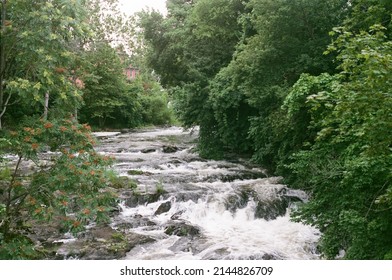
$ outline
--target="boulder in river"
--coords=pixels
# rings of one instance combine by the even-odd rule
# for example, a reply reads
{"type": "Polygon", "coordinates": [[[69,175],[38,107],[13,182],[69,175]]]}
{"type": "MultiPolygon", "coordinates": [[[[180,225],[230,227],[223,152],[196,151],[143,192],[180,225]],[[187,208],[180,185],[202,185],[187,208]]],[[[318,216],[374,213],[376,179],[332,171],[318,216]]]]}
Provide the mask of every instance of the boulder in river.
{"type": "Polygon", "coordinates": [[[155,212],[154,215],[160,215],[160,214],[168,212],[171,208],[172,205],[170,201],[169,201],[162,203],[155,212]]]}
{"type": "Polygon", "coordinates": [[[135,247],[125,255],[127,259],[183,259],[188,257],[193,259],[319,259],[314,249],[320,236],[319,232],[312,227],[291,221],[287,209],[307,200],[307,195],[291,189],[284,185],[280,177],[270,177],[263,168],[235,155],[231,156],[229,160],[210,160],[201,158],[198,154],[197,145],[197,134],[190,134],[179,127],[146,129],[100,141],[97,151],[101,153],[113,154],[118,160],[113,167],[116,172],[132,179],[138,184],[137,188],[118,188],[121,212],[113,218],[112,225],[128,239],[127,232],[141,233],[158,241],[135,247]],[[123,148],[124,153],[114,153],[123,148]],[[149,173],[129,170],[143,170],[149,173]]]}
{"type": "Polygon", "coordinates": [[[152,221],[140,215],[135,215],[133,218],[126,222],[122,222],[115,225],[115,227],[121,230],[129,230],[133,228],[144,227],[154,227],[158,226],[152,221]]]}
{"type": "Polygon", "coordinates": [[[184,236],[198,236],[200,233],[200,229],[197,227],[193,225],[188,224],[184,222],[179,222],[181,223],[175,223],[168,225],[165,229],[165,233],[169,235],[184,236]]]}
{"type": "Polygon", "coordinates": [[[161,197],[165,198],[169,195],[167,193],[164,189],[163,191],[151,193],[138,193],[136,192],[128,193],[127,192],[128,196],[122,196],[125,198],[124,201],[125,206],[133,208],[134,207],[136,207],[140,205],[144,205],[150,203],[157,202],[161,197]]]}
{"type": "Polygon", "coordinates": [[[142,150],[141,151],[141,152],[147,154],[148,153],[152,153],[156,151],[156,149],[154,148],[146,148],[142,150]]]}
{"type": "Polygon", "coordinates": [[[179,148],[175,146],[171,146],[172,145],[168,146],[163,146],[162,149],[163,153],[174,153],[178,151],[179,149],[179,148]]]}
{"type": "Polygon", "coordinates": [[[108,226],[94,228],[90,231],[85,233],[85,236],[80,237],[74,241],[65,243],[58,249],[56,259],[67,259],[71,258],[87,260],[105,260],[120,259],[126,256],[126,253],[136,246],[142,244],[155,241],[153,238],[143,235],[130,232],[126,233],[119,232],[108,226]]]}

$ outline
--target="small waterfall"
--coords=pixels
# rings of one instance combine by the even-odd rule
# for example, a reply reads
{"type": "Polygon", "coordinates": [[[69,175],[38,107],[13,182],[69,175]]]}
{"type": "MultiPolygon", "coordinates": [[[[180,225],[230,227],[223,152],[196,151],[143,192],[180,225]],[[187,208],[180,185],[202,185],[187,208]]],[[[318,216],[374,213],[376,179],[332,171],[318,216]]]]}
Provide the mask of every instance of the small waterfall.
{"type": "Polygon", "coordinates": [[[290,217],[291,206],[308,201],[304,191],[290,189],[279,183],[280,178],[267,178],[264,171],[260,168],[240,159],[233,161],[217,161],[200,159],[193,150],[197,135],[175,127],[163,129],[156,129],[116,135],[101,135],[100,152],[112,155],[117,158],[116,169],[120,175],[129,177],[138,183],[138,199],[128,192],[124,192],[119,215],[113,219],[113,227],[151,237],[152,242],[138,245],[127,254],[126,259],[319,259],[316,248],[320,234],[315,228],[299,223],[291,222],[290,217]],[[157,191],[157,185],[164,190],[155,200],[142,199],[143,195],[149,195],[157,191]]]}

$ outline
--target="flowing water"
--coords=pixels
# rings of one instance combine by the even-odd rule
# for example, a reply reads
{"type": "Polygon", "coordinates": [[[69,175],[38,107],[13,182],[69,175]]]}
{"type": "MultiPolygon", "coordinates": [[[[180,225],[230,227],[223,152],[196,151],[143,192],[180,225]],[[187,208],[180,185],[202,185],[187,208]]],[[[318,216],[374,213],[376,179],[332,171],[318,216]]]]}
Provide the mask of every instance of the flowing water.
{"type": "Polygon", "coordinates": [[[136,246],[127,254],[126,259],[294,259],[318,259],[316,244],[320,235],[318,231],[312,227],[290,221],[290,211],[300,203],[306,203],[307,196],[304,192],[290,189],[279,183],[280,178],[265,176],[264,170],[241,159],[218,161],[201,159],[194,150],[198,131],[185,131],[180,128],[172,127],[117,134],[96,134],[100,139],[99,152],[114,156],[117,160],[114,168],[122,176],[130,177],[138,183],[137,192],[125,191],[121,193],[120,215],[114,219],[112,226],[124,229],[153,238],[156,241],[136,246]],[[145,194],[158,197],[158,200],[149,200],[145,194]]]}

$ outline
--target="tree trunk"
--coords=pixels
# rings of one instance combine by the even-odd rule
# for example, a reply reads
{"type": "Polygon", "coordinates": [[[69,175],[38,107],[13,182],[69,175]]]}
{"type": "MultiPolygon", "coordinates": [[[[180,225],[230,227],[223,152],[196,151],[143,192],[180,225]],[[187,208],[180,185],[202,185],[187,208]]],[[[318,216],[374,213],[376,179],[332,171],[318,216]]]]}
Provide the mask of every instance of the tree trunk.
{"type": "Polygon", "coordinates": [[[49,96],[50,98],[49,92],[46,92],[45,95],[44,111],[44,115],[43,116],[44,120],[47,120],[48,116],[48,112],[49,100],[49,96]]]}
{"type": "Polygon", "coordinates": [[[11,179],[8,186],[6,190],[6,197],[5,195],[6,200],[5,203],[6,203],[4,219],[0,228],[4,239],[7,240],[10,233],[12,222],[15,217],[12,216],[12,209],[13,205],[12,204],[13,186],[15,182],[18,171],[23,158],[22,156],[19,156],[18,160],[11,179]]]}

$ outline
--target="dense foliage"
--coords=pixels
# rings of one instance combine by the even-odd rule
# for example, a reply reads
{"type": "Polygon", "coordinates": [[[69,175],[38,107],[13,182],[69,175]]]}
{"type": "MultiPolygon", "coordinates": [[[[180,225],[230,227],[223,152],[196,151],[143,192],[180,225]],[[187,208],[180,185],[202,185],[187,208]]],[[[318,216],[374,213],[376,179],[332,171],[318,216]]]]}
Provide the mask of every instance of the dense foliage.
{"type": "Polygon", "coordinates": [[[200,125],[199,151],[204,156],[221,157],[228,153],[251,154],[255,162],[267,167],[271,174],[283,175],[290,186],[307,190],[312,200],[296,212],[295,219],[314,225],[323,232],[319,248],[325,258],[334,258],[343,251],[348,259],[390,259],[392,255],[391,222],[392,121],[391,116],[391,50],[392,6],[390,1],[362,0],[349,1],[341,0],[326,1],[316,0],[257,0],[241,1],[231,0],[197,1],[171,0],[168,4],[168,16],[164,17],[155,12],[145,13],[140,16],[140,25],[143,29],[147,51],[147,61],[161,77],[163,84],[175,98],[175,110],[186,126],[200,125]]]}
{"type": "Polygon", "coordinates": [[[135,67],[142,67],[143,57],[130,56],[131,49],[137,49],[133,21],[118,14],[115,0],[53,0],[47,1],[1,0],[0,65],[0,259],[24,258],[45,258],[30,239],[31,233],[38,228],[47,225],[53,225],[64,232],[82,230],[85,225],[94,222],[106,222],[116,203],[115,195],[107,189],[116,181],[115,175],[109,168],[113,159],[101,156],[94,151],[95,140],[91,133],[91,126],[102,128],[127,128],[150,124],[170,124],[173,120],[167,93],[162,89],[153,73],[146,68],[140,68],[137,77],[130,81],[123,71],[133,62],[135,67]]]}
{"type": "Polygon", "coordinates": [[[1,149],[1,165],[0,180],[1,192],[0,211],[1,225],[0,240],[1,244],[0,259],[21,258],[33,258],[41,256],[33,249],[33,243],[26,237],[31,230],[31,227],[45,225],[53,219],[58,222],[61,230],[65,231],[81,231],[84,226],[92,221],[103,222],[108,221],[108,215],[115,205],[115,195],[104,188],[110,184],[109,171],[105,168],[113,161],[109,158],[100,156],[92,149],[95,143],[88,125],[80,125],[73,118],[48,121],[30,119],[11,131],[6,131],[2,136],[0,145],[1,149]],[[57,154],[43,161],[39,154],[49,149],[57,154]],[[34,163],[33,172],[26,170],[30,163],[34,163]],[[11,161],[9,155],[13,155],[15,160],[11,161]]]}
{"type": "Polygon", "coordinates": [[[146,70],[140,69],[136,77],[129,81],[124,73],[129,64],[122,62],[118,52],[109,45],[100,43],[94,50],[85,53],[83,59],[85,73],[84,78],[83,100],[84,104],[79,111],[79,118],[81,122],[90,123],[93,127],[104,128],[131,128],[144,125],[165,125],[170,124],[174,121],[172,111],[168,106],[169,100],[167,94],[160,85],[154,76],[146,70]]]}
{"type": "MultiPolygon", "coordinates": [[[[341,63],[339,67],[341,72],[330,78],[327,90],[308,95],[309,111],[318,133],[313,146],[308,150],[304,150],[294,155],[294,161],[291,166],[294,173],[293,185],[308,185],[314,198],[298,212],[299,218],[318,226],[324,233],[321,245],[327,257],[333,258],[341,248],[346,250],[346,258],[375,259],[392,258],[392,240],[390,236],[392,225],[390,218],[392,213],[391,204],[391,181],[392,159],[391,142],[392,114],[392,98],[390,88],[392,80],[391,72],[392,62],[392,45],[385,35],[385,28],[380,25],[374,25],[368,32],[362,31],[358,34],[339,29],[335,31],[340,35],[330,49],[339,51],[337,58],[341,63]],[[319,117],[322,110],[323,118],[319,117]]],[[[320,76],[308,81],[301,81],[302,85],[310,87],[320,82],[320,76]]]]}

